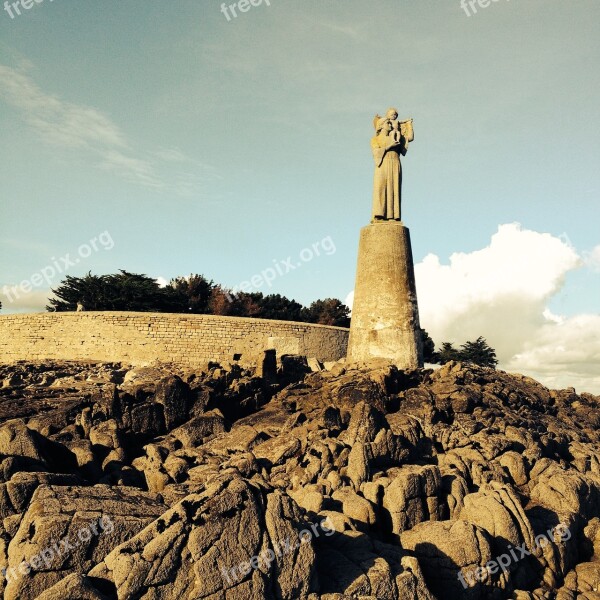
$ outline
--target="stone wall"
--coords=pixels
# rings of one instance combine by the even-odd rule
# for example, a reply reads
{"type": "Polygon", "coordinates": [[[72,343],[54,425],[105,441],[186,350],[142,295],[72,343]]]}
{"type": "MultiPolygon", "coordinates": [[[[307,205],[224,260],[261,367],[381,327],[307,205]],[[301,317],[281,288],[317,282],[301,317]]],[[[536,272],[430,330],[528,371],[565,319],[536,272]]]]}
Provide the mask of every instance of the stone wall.
{"type": "Polygon", "coordinates": [[[47,359],[115,361],[138,365],[150,364],[155,361],[170,362],[187,366],[196,366],[210,361],[231,362],[237,359],[242,364],[253,364],[264,355],[264,350],[275,349],[278,354],[300,354],[326,361],[336,360],[346,355],[349,331],[343,328],[285,321],[203,315],[114,312],[63,313],[0,315],[0,363],[11,363],[21,360],[33,361],[47,359]]]}

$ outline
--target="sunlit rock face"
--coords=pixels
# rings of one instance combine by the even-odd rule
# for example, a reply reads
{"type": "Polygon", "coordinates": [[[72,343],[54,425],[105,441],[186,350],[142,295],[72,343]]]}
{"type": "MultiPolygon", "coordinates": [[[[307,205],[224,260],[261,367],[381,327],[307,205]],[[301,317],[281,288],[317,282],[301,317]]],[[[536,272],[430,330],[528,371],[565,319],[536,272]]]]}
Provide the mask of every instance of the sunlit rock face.
{"type": "Polygon", "coordinates": [[[48,362],[0,367],[0,556],[3,598],[24,600],[189,599],[381,600],[479,598],[595,598],[600,577],[600,473],[598,419],[600,398],[571,390],[551,391],[530,378],[453,362],[437,370],[400,370],[390,360],[330,363],[325,370],[319,360],[287,357],[264,379],[257,369],[226,365],[184,370],[163,364],[138,369],[115,363],[48,362]]]}

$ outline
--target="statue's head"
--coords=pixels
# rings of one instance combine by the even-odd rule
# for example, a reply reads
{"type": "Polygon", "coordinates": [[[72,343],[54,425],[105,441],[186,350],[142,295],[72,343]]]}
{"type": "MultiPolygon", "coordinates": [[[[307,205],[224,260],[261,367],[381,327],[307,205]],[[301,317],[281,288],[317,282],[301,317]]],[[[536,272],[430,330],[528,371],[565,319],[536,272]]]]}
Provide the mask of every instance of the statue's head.
{"type": "Polygon", "coordinates": [[[395,108],[391,108],[387,110],[386,116],[387,118],[392,120],[396,120],[398,117],[398,112],[395,108]]]}
{"type": "Polygon", "coordinates": [[[377,121],[376,128],[376,133],[379,134],[382,130],[387,133],[387,132],[391,131],[392,127],[389,118],[385,117],[386,118],[381,118],[377,121]]]}

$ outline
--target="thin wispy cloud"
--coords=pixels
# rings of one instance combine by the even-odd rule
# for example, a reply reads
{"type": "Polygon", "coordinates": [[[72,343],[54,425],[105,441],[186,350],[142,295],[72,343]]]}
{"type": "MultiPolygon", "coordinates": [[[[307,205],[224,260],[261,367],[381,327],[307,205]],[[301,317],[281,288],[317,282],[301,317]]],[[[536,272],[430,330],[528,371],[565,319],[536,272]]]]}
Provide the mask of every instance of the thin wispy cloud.
{"type": "Polygon", "coordinates": [[[161,148],[155,152],[156,156],[166,161],[171,162],[186,162],[189,160],[179,149],[175,148],[161,148]]]}
{"type": "Polygon", "coordinates": [[[217,178],[222,178],[216,172],[216,168],[213,166],[185,155],[179,148],[160,148],[153,153],[156,157],[165,162],[185,164],[199,168],[200,170],[212,173],[217,178]]]}
{"type": "Polygon", "coordinates": [[[138,152],[122,130],[105,114],[93,107],[74,104],[42,90],[26,72],[0,64],[0,98],[19,112],[25,123],[46,143],[68,150],[86,151],[93,157],[93,164],[100,169],[111,172],[131,182],[156,191],[167,191],[186,196],[193,195],[199,191],[211,167],[187,157],[180,150],[163,148],[150,152],[138,152]],[[174,162],[187,163],[186,173],[171,173],[169,178],[162,177],[159,172],[161,165],[174,162]],[[177,182],[183,177],[190,183],[183,189],[177,182]]]}
{"type": "Polygon", "coordinates": [[[597,245],[590,251],[584,253],[584,258],[586,265],[590,268],[595,272],[600,273],[600,245],[597,245]]]}
{"type": "Polygon", "coordinates": [[[159,188],[161,183],[151,164],[142,159],[135,157],[124,134],[110,118],[94,108],[74,104],[44,92],[27,74],[4,65],[0,65],[0,94],[5,101],[19,111],[24,121],[47,143],[69,149],[86,150],[95,155],[97,166],[117,173],[144,186],[159,188]]]}
{"type": "Polygon", "coordinates": [[[327,29],[336,33],[340,33],[347,36],[356,39],[362,38],[361,33],[356,27],[349,25],[341,25],[337,23],[320,22],[321,26],[327,29]]]}
{"type": "Polygon", "coordinates": [[[110,171],[120,174],[129,180],[135,181],[147,187],[152,188],[159,189],[163,188],[163,183],[156,177],[153,167],[147,162],[125,154],[113,149],[108,149],[102,156],[102,161],[99,166],[104,169],[110,171]]]}

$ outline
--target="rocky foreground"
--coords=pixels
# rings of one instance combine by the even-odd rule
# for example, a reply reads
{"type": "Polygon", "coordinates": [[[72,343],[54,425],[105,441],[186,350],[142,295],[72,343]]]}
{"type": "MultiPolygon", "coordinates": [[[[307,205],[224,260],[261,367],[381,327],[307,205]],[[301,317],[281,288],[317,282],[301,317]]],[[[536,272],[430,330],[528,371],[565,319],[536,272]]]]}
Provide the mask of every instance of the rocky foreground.
{"type": "Polygon", "coordinates": [[[184,373],[168,366],[134,369],[118,364],[47,363],[0,366],[0,563],[2,596],[7,600],[193,599],[386,600],[399,599],[554,598],[561,600],[600,598],[600,398],[570,390],[550,391],[531,379],[453,362],[439,370],[402,373],[386,364],[334,365],[330,371],[310,372],[304,359],[284,356],[278,372],[262,377],[236,366],[184,373]]]}

